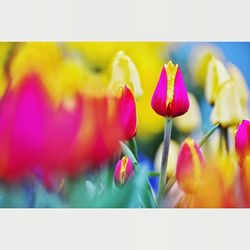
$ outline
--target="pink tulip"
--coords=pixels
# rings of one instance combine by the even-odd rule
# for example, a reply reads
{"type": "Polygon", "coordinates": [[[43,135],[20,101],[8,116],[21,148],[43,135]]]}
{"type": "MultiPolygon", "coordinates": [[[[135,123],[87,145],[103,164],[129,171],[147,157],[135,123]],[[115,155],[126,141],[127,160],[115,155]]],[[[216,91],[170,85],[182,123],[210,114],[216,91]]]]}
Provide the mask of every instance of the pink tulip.
{"type": "Polygon", "coordinates": [[[123,185],[127,182],[130,177],[134,175],[134,172],[132,162],[128,157],[129,156],[125,156],[120,160],[119,160],[115,168],[114,177],[115,184],[119,187],[123,185]]]}
{"type": "Polygon", "coordinates": [[[250,159],[250,121],[248,120],[243,120],[239,125],[237,128],[235,136],[235,146],[239,161],[239,165],[242,167],[244,164],[248,156],[250,159]]]}
{"type": "Polygon", "coordinates": [[[132,91],[128,85],[126,85],[120,89],[120,94],[118,107],[119,117],[119,122],[123,132],[123,136],[122,136],[124,140],[128,140],[132,138],[136,135],[137,129],[137,121],[136,104],[134,96],[132,92],[132,91]]]}
{"type": "Polygon", "coordinates": [[[188,111],[189,107],[189,101],[183,77],[180,69],[177,64],[175,65],[170,61],[168,64],[163,66],[159,80],[155,90],[151,101],[151,105],[154,111],[158,114],[165,117],[176,117],[182,115],[188,111]]]}

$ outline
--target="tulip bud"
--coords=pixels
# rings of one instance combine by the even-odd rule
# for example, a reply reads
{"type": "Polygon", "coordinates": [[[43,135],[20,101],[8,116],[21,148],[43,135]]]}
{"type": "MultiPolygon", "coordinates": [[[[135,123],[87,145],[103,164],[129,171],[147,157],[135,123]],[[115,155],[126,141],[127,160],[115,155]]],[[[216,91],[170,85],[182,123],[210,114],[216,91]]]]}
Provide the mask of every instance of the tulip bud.
{"type": "Polygon", "coordinates": [[[190,93],[188,93],[188,97],[190,102],[190,107],[188,111],[182,116],[176,118],[174,122],[177,129],[185,133],[189,133],[193,131],[199,127],[201,123],[201,114],[200,110],[199,105],[194,95],[190,93]]]}
{"type": "Polygon", "coordinates": [[[134,91],[135,97],[140,97],[143,93],[139,76],[139,74],[135,65],[129,56],[128,56],[123,52],[125,51],[121,51],[117,52],[112,63],[111,79],[109,84],[109,88],[110,90],[115,92],[116,93],[118,89],[126,83],[130,84],[130,86],[134,91]]]}
{"type": "Polygon", "coordinates": [[[185,192],[190,193],[194,192],[197,187],[198,187],[200,180],[202,168],[203,167],[205,166],[205,161],[203,156],[198,146],[193,139],[189,138],[187,138],[181,146],[177,162],[176,171],[176,178],[180,187],[181,187],[185,192]]]}
{"type": "Polygon", "coordinates": [[[122,139],[127,140],[128,140],[135,136],[137,131],[137,122],[136,103],[132,91],[128,85],[124,85],[126,86],[120,88],[119,93],[119,104],[118,109],[119,115],[118,113],[119,118],[119,122],[122,129],[122,133],[123,133],[122,139]]]}
{"type": "Polygon", "coordinates": [[[216,101],[211,114],[211,121],[214,125],[215,124],[219,123],[222,127],[227,127],[231,126],[236,125],[246,116],[245,110],[240,99],[238,95],[238,89],[236,84],[230,81],[223,85],[219,91],[216,101]]]}
{"type": "Polygon", "coordinates": [[[165,117],[176,117],[182,115],[188,111],[189,107],[189,101],[186,88],[185,86],[183,77],[180,69],[177,64],[174,65],[171,61],[167,63],[169,64],[163,66],[159,80],[155,90],[151,101],[151,105],[154,111],[158,114],[165,117]]]}
{"type": "Polygon", "coordinates": [[[244,165],[247,158],[248,156],[250,159],[250,120],[243,120],[239,125],[237,128],[235,136],[235,147],[238,157],[240,167],[242,167],[244,165]]]}
{"type": "Polygon", "coordinates": [[[119,160],[115,168],[114,177],[115,184],[119,187],[124,185],[128,180],[130,177],[134,175],[134,172],[132,162],[128,157],[129,156],[125,156],[120,160],[119,160]]]}
{"type": "Polygon", "coordinates": [[[225,83],[231,80],[230,76],[222,62],[215,57],[214,58],[213,56],[208,65],[206,80],[205,89],[205,96],[207,100],[210,104],[214,104],[217,98],[218,93],[221,86],[225,83]]]}

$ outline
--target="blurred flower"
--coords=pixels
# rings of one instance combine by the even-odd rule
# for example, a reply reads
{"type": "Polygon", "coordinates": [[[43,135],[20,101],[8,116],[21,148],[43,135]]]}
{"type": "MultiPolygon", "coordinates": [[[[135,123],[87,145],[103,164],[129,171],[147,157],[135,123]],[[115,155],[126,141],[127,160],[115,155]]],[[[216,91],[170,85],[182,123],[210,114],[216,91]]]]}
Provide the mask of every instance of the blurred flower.
{"type": "Polygon", "coordinates": [[[46,84],[51,76],[55,71],[58,65],[63,59],[63,55],[61,50],[59,44],[55,43],[40,43],[18,43],[12,56],[11,62],[8,68],[8,73],[11,79],[12,87],[14,87],[21,82],[22,78],[27,74],[34,73],[38,74],[41,78],[42,82],[46,84]]]}
{"type": "Polygon", "coordinates": [[[188,111],[189,107],[189,101],[183,77],[181,72],[177,64],[175,66],[171,61],[167,63],[169,64],[163,66],[160,77],[151,101],[151,105],[154,111],[158,114],[165,117],[174,117],[182,115],[188,111]]]}
{"type": "Polygon", "coordinates": [[[12,48],[13,50],[14,44],[15,43],[7,42],[0,42],[0,97],[3,95],[5,90],[6,90],[7,84],[6,68],[6,66],[8,63],[10,56],[12,48]]]}
{"type": "MultiPolygon", "coordinates": [[[[170,141],[169,156],[167,166],[167,177],[171,177],[171,176],[175,175],[176,170],[176,166],[178,155],[179,149],[179,145],[176,141],[172,140],[170,141]]],[[[162,153],[163,147],[163,143],[161,143],[156,153],[154,163],[155,168],[159,173],[161,168],[162,153]]]]}
{"type": "Polygon", "coordinates": [[[179,185],[185,192],[190,193],[194,192],[198,186],[200,182],[202,168],[205,166],[205,161],[203,156],[198,146],[193,139],[189,138],[187,138],[183,143],[181,146],[177,162],[176,171],[176,178],[179,185]]]}
{"type": "MultiPolygon", "coordinates": [[[[243,120],[239,125],[237,128],[235,135],[235,148],[238,156],[239,164],[242,168],[245,164],[245,160],[246,162],[247,157],[250,157],[250,121],[248,120],[243,120]]],[[[247,165],[247,162],[246,163],[247,165]]]]}
{"type": "Polygon", "coordinates": [[[196,192],[192,194],[192,199],[190,204],[189,207],[198,208],[211,208],[232,207],[233,205],[232,197],[233,198],[232,192],[228,193],[223,184],[220,173],[216,167],[208,167],[203,169],[201,173],[201,180],[199,186],[199,188],[197,188],[196,192]]]}
{"type": "Polygon", "coordinates": [[[24,175],[33,167],[38,163],[38,159],[42,158],[41,154],[43,149],[45,134],[46,118],[48,114],[48,101],[43,88],[40,84],[32,84],[36,77],[30,76],[23,80],[23,84],[19,88],[14,91],[7,90],[1,100],[0,105],[0,159],[1,157],[0,166],[0,178],[14,179],[24,175]]]}
{"type": "Polygon", "coordinates": [[[136,105],[133,93],[128,85],[124,85],[126,86],[120,88],[119,91],[119,102],[118,106],[119,118],[120,126],[121,126],[124,133],[123,137],[121,137],[125,140],[129,140],[130,139],[136,135],[137,127],[137,120],[136,105]]]}
{"type": "Polygon", "coordinates": [[[228,127],[233,125],[237,125],[246,115],[245,110],[239,97],[237,85],[233,82],[229,81],[219,88],[214,107],[213,108],[211,115],[211,121],[214,125],[215,124],[219,123],[222,127],[228,127]]]}
{"type": "Polygon", "coordinates": [[[26,76],[18,83],[16,88],[9,88],[4,95],[0,103],[0,178],[11,179],[17,179],[23,177],[39,168],[45,180],[52,179],[50,175],[65,174],[74,175],[87,170],[89,168],[99,168],[100,164],[110,159],[119,149],[119,141],[134,135],[136,131],[136,117],[135,102],[132,93],[129,88],[125,86],[120,97],[110,96],[95,97],[80,95],[76,92],[71,98],[63,98],[59,105],[55,105],[51,97],[46,90],[45,86],[39,76],[31,73],[26,76]]]}
{"type": "Polygon", "coordinates": [[[174,120],[174,123],[177,129],[185,133],[189,133],[200,127],[201,121],[201,113],[199,105],[195,97],[192,93],[188,93],[188,97],[190,102],[190,106],[188,111],[183,115],[178,117],[174,120]]]}
{"type": "Polygon", "coordinates": [[[134,175],[134,172],[132,162],[128,157],[129,156],[125,156],[120,160],[119,160],[115,168],[114,177],[115,184],[119,187],[124,185],[128,180],[128,179],[134,175]]]}
{"type": "Polygon", "coordinates": [[[210,60],[215,56],[215,57],[220,59],[223,57],[222,53],[217,47],[210,45],[205,44],[207,45],[195,46],[192,52],[191,53],[189,67],[191,73],[195,84],[196,84],[201,87],[204,87],[206,80],[207,71],[210,60]]]}
{"type": "Polygon", "coordinates": [[[212,57],[210,61],[209,61],[206,78],[205,91],[205,96],[207,100],[210,104],[214,104],[217,98],[218,94],[219,91],[222,85],[231,80],[230,75],[221,61],[215,57],[212,57]]]}
{"type": "Polygon", "coordinates": [[[135,65],[129,56],[126,55],[124,51],[120,51],[115,54],[112,64],[111,71],[111,79],[109,84],[109,88],[112,92],[116,93],[119,88],[125,84],[129,84],[130,86],[133,90],[136,98],[140,97],[143,93],[143,92],[139,76],[139,74],[135,65]]]}
{"type": "MultiPolygon", "coordinates": [[[[237,88],[237,92],[240,99],[242,103],[242,106],[247,108],[247,106],[249,95],[249,90],[245,79],[242,73],[239,68],[235,65],[233,64],[229,64],[227,68],[228,71],[231,77],[233,82],[236,84],[237,88]]],[[[247,111],[246,112],[247,114],[247,111]]]]}

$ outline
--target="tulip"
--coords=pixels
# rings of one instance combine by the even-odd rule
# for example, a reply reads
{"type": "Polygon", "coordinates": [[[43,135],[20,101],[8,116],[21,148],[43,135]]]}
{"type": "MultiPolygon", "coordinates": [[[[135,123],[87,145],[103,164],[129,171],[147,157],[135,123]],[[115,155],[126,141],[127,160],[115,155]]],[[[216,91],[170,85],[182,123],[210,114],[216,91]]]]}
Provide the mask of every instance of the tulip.
{"type": "Polygon", "coordinates": [[[197,188],[199,184],[201,175],[202,168],[205,166],[205,161],[203,156],[198,146],[193,139],[189,138],[187,138],[183,143],[181,146],[177,162],[176,171],[176,178],[179,185],[186,193],[190,193],[194,192],[197,188]]]}
{"type": "Polygon", "coordinates": [[[249,94],[249,90],[247,85],[246,80],[243,75],[239,68],[233,64],[229,64],[227,68],[229,73],[231,77],[233,82],[237,85],[237,92],[240,99],[242,103],[242,105],[246,107],[248,102],[249,94]]]}
{"type": "Polygon", "coordinates": [[[227,82],[231,80],[231,78],[228,72],[223,64],[220,60],[213,56],[208,65],[205,88],[205,96],[208,102],[212,105],[214,104],[216,100],[221,86],[227,82]]]}
{"type": "Polygon", "coordinates": [[[49,105],[48,107],[49,100],[46,95],[45,91],[41,84],[33,84],[40,81],[33,74],[24,79],[18,89],[14,91],[8,90],[4,95],[0,103],[0,142],[0,177],[10,180],[25,176],[38,162],[42,157],[44,141],[46,136],[45,125],[49,110],[49,105]]]}
{"type": "Polygon", "coordinates": [[[126,86],[121,87],[119,91],[118,98],[118,112],[119,120],[118,118],[119,125],[122,129],[123,133],[122,139],[124,140],[128,140],[132,138],[136,135],[137,127],[137,121],[136,104],[133,93],[129,86],[125,85],[126,86]]]}
{"type": "Polygon", "coordinates": [[[114,178],[115,184],[119,187],[124,185],[129,179],[131,177],[135,174],[134,173],[132,162],[128,157],[129,156],[124,156],[121,160],[120,159],[116,165],[114,174],[114,178]]]}
{"type": "Polygon", "coordinates": [[[194,95],[190,93],[188,93],[188,97],[190,102],[190,107],[188,111],[183,115],[176,118],[174,122],[176,128],[182,132],[187,133],[189,133],[193,131],[199,127],[201,123],[201,112],[199,106],[199,105],[194,95]]]}
{"type": "Polygon", "coordinates": [[[101,163],[110,159],[116,154],[119,149],[119,141],[125,139],[129,139],[135,135],[137,123],[136,115],[135,102],[132,91],[126,85],[121,91],[121,96],[117,97],[111,96],[93,97],[76,94],[69,98],[63,98],[58,106],[54,102],[48,93],[40,77],[36,74],[27,74],[15,88],[9,88],[0,101],[0,177],[9,180],[18,179],[27,176],[27,174],[37,172],[38,167],[45,180],[53,179],[53,175],[61,175],[65,174],[72,175],[78,174],[85,171],[90,167],[99,168],[101,163]]]}
{"type": "Polygon", "coordinates": [[[160,77],[152,98],[151,103],[152,109],[158,114],[165,117],[176,117],[182,115],[188,111],[189,107],[189,101],[186,88],[185,86],[183,77],[180,69],[177,64],[175,66],[171,61],[167,63],[169,64],[163,66],[160,77]]]}
{"type": "Polygon", "coordinates": [[[163,66],[160,77],[152,98],[151,103],[152,109],[158,114],[162,116],[166,117],[164,132],[163,148],[162,157],[161,170],[159,184],[158,195],[157,197],[158,203],[162,200],[164,193],[166,182],[165,175],[166,177],[167,166],[169,151],[169,146],[171,137],[172,123],[172,118],[182,115],[188,111],[189,107],[189,101],[186,88],[184,82],[182,74],[177,64],[175,65],[169,60],[168,64],[163,66]]]}
{"type": "Polygon", "coordinates": [[[194,83],[201,87],[204,87],[206,80],[207,71],[210,60],[215,56],[219,58],[222,58],[222,53],[218,48],[208,44],[197,47],[195,45],[195,47],[192,52],[189,65],[190,65],[190,71],[194,80],[194,83]]]}
{"type": "Polygon", "coordinates": [[[125,84],[128,83],[133,90],[136,98],[140,97],[143,93],[143,92],[139,76],[139,74],[135,65],[129,56],[128,56],[123,52],[125,51],[120,51],[115,54],[112,64],[111,77],[111,79],[109,85],[109,89],[112,91],[117,92],[118,89],[125,84]]]}
{"type": "Polygon", "coordinates": [[[54,74],[56,69],[63,59],[63,55],[62,51],[60,47],[57,43],[49,43],[41,42],[37,43],[31,42],[21,43],[17,45],[15,53],[12,56],[11,62],[8,66],[7,71],[12,82],[11,81],[12,86],[17,86],[25,76],[31,72],[33,72],[39,75],[43,83],[44,84],[48,84],[49,78],[54,74]]]}
{"type": "Polygon", "coordinates": [[[245,110],[240,99],[238,95],[238,90],[237,85],[233,82],[229,82],[225,83],[220,89],[211,114],[211,121],[214,125],[215,124],[219,123],[221,126],[225,128],[230,126],[237,125],[245,116],[246,115],[245,110]]]}
{"type": "Polygon", "coordinates": [[[248,156],[249,159],[250,157],[250,120],[243,120],[239,125],[237,128],[235,135],[235,147],[238,157],[240,167],[243,167],[248,156]]]}

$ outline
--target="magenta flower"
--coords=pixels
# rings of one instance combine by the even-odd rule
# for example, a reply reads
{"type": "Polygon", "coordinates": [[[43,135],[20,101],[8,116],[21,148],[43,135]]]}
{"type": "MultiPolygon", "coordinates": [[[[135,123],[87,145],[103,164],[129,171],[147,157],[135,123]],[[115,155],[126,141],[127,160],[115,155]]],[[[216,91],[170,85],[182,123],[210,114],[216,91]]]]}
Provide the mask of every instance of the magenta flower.
{"type": "Polygon", "coordinates": [[[123,185],[127,182],[130,177],[134,175],[134,172],[132,162],[128,157],[129,156],[125,156],[120,160],[119,160],[115,168],[114,177],[115,184],[119,187],[123,185]]]}
{"type": "Polygon", "coordinates": [[[177,64],[175,66],[171,61],[167,63],[169,64],[163,66],[159,80],[155,90],[151,101],[151,105],[154,111],[158,114],[165,117],[176,117],[181,115],[187,112],[189,108],[189,101],[183,77],[180,69],[177,64]]]}
{"type": "Polygon", "coordinates": [[[240,166],[243,167],[245,162],[246,162],[247,157],[250,158],[250,121],[248,120],[242,120],[242,121],[237,128],[235,136],[235,146],[238,157],[239,163],[240,166]]]}
{"type": "Polygon", "coordinates": [[[122,136],[124,140],[128,140],[135,136],[137,131],[137,121],[136,104],[134,96],[131,89],[130,89],[129,85],[126,85],[120,89],[119,103],[118,104],[119,122],[123,132],[123,136],[122,136]]]}

